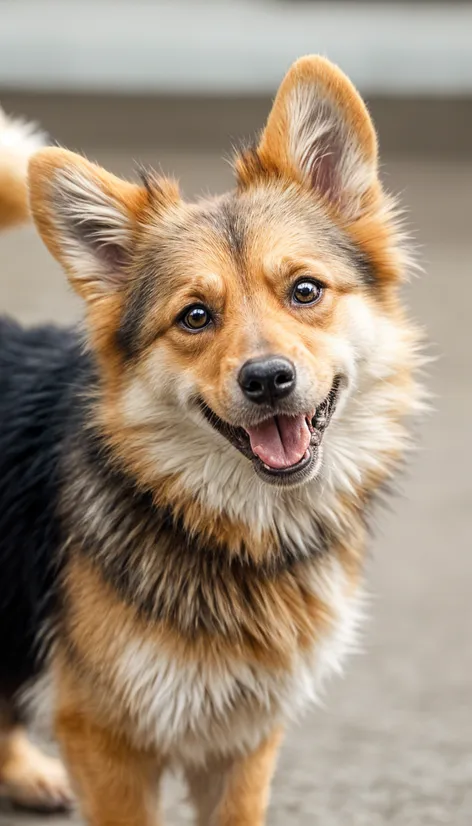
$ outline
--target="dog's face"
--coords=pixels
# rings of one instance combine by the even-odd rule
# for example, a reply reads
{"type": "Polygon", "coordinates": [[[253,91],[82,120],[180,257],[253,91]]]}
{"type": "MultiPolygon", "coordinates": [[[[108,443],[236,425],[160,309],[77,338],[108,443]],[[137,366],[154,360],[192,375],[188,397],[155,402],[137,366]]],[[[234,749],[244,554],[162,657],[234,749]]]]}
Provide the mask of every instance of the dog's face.
{"type": "Polygon", "coordinates": [[[324,437],[337,406],[353,391],[359,368],[375,341],[376,319],[384,314],[378,309],[392,301],[395,267],[377,238],[389,234],[381,217],[382,199],[378,183],[375,133],[365,107],[346,77],[323,59],[307,58],[296,63],[283,82],[259,146],[236,159],[237,189],[223,197],[191,204],[183,202],[174,183],[147,175],[141,188],[120,181],[77,156],[56,148],[40,152],[31,163],[32,212],[47,244],[66,269],[76,290],[87,300],[91,338],[101,365],[105,393],[115,428],[140,428],[140,440],[166,418],[166,440],[180,441],[179,422],[192,421],[192,427],[216,431],[215,450],[221,450],[221,438],[252,463],[253,471],[268,484],[295,485],[312,479],[320,469],[324,437]]]}
{"type": "Polygon", "coordinates": [[[163,384],[167,398],[171,395],[186,410],[192,407],[252,462],[254,469],[267,483],[295,484],[314,476],[320,464],[322,439],[339,395],[348,387],[350,364],[348,344],[351,332],[350,308],[355,307],[355,295],[366,292],[365,275],[358,250],[306,193],[276,181],[233,193],[213,202],[194,205],[178,204],[159,221],[148,224],[139,241],[139,259],[145,272],[123,314],[118,335],[129,359],[139,359],[151,385],[163,384]]]}

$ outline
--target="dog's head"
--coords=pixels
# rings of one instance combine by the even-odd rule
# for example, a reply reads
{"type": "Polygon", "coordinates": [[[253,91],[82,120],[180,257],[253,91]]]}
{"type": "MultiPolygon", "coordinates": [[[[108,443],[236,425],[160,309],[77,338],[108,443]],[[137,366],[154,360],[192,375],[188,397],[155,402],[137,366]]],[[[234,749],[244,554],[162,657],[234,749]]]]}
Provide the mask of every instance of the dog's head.
{"type": "Polygon", "coordinates": [[[355,391],[364,363],[381,363],[385,324],[399,319],[396,292],[402,270],[377,173],[376,136],[366,108],[349,80],[326,60],[310,56],[295,63],[282,83],[258,146],[243,152],[236,159],[237,188],[223,197],[191,203],[182,201],[175,182],[145,174],[141,186],[123,182],[80,157],[61,149],[44,149],[33,158],[30,169],[32,211],[44,241],[66,270],[73,286],[86,301],[90,340],[100,366],[102,382],[101,422],[110,439],[134,456],[144,475],[184,473],[194,460],[200,463],[202,479],[211,469],[213,453],[242,462],[266,483],[286,486],[304,483],[319,473],[324,442],[332,420],[355,391]]]}

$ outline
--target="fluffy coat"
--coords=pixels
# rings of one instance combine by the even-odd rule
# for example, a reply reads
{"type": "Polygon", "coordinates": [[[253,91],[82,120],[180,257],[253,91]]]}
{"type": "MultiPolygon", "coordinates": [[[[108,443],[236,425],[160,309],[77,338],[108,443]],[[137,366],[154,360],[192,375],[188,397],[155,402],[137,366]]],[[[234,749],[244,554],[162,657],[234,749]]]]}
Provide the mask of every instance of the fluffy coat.
{"type": "Polygon", "coordinates": [[[413,373],[418,363],[418,335],[401,308],[399,289],[410,263],[394,207],[378,181],[376,136],[365,106],[346,77],[324,59],[311,57],[296,62],[283,82],[259,144],[236,157],[237,189],[219,198],[184,204],[175,183],[146,173],[142,186],[122,181],[62,148],[41,150],[30,162],[31,209],[39,232],[86,304],[86,334],[42,328],[27,332],[4,320],[0,328],[1,623],[12,628],[11,641],[1,643],[2,679],[19,684],[36,671],[48,669],[56,728],[84,813],[93,826],[155,824],[157,776],[169,765],[183,766],[202,826],[246,826],[264,823],[270,779],[283,727],[315,698],[325,677],[340,667],[359,621],[366,528],[372,502],[401,461],[408,438],[404,421],[422,402],[413,373]],[[277,356],[293,367],[294,391],[257,406],[241,379],[241,368],[277,356]],[[271,467],[269,448],[279,437],[283,443],[271,467]],[[289,467],[287,442],[300,458],[289,467]],[[304,306],[303,290],[316,296],[304,306]],[[39,639],[45,660],[36,655],[39,639]]]}

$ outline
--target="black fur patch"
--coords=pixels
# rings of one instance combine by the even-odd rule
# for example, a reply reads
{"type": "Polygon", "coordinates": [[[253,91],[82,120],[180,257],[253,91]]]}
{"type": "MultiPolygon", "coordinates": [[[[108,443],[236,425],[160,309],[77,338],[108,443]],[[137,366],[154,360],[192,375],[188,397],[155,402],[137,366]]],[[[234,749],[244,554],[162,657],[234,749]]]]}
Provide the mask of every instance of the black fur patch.
{"type": "Polygon", "coordinates": [[[156,295],[156,286],[158,275],[157,270],[151,267],[142,274],[137,282],[131,286],[125,305],[117,333],[117,344],[126,359],[130,360],[139,355],[142,344],[142,338],[141,334],[143,321],[156,295]]]}
{"type": "Polygon", "coordinates": [[[138,174],[143,186],[147,193],[149,203],[153,203],[152,202],[154,195],[155,178],[155,174],[153,170],[149,169],[141,164],[138,164],[137,169],[138,174]]]}
{"type": "Polygon", "coordinates": [[[356,271],[361,281],[366,287],[373,288],[378,287],[379,281],[373,263],[368,256],[358,245],[346,238],[341,238],[336,240],[336,244],[348,259],[353,267],[356,271]]]}
{"type": "Polygon", "coordinates": [[[216,203],[214,208],[206,212],[202,213],[202,219],[209,222],[215,230],[224,240],[228,246],[230,253],[238,257],[242,256],[245,250],[247,229],[246,224],[246,217],[244,213],[238,206],[236,196],[230,195],[216,203]]]}
{"type": "Polygon", "coordinates": [[[55,576],[60,540],[57,505],[61,482],[60,459],[72,401],[72,384],[80,373],[84,359],[78,339],[74,333],[47,327],[24,330],[12,321],[0,319],[0,663],[0,692],[11,692],[34,674],[40,663],[37,641],[38,631],[52,610],[55,576]]]}

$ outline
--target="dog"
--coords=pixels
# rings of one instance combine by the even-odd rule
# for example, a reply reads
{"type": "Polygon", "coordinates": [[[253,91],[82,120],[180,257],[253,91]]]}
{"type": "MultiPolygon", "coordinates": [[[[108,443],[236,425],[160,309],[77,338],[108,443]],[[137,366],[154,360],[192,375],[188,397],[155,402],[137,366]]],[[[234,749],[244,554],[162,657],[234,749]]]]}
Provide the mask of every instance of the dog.
{"type": "Polygon", "coordinates": [[[354,639],[360,615],[366,538],[372,505],[402,461],[409,439],[408,418],[421,408],[422,393],[416,377],[421,360],[421,335],[402,309],[400,290],[412,264],[396,205],[379,182],[377,139],[367,108],[348,78],[325,58],[310,56],[297,60],[283,80],[259,141],[235,155],[236,189],[220,197],[185,203],[176,182],[143,170],[141,183],[124,182],[77,154],[52,146],[30,153],[28,178],[23,164],[14,190],[0,178],[3,224],[32,216],[40,235],[85,304],[84,330],[45,326],[27,330],[6,319],[0,326],[0,543],[2,634],[0,666],[6,704],[13,704],[20,688],[39,679],[53,707],[55,731],[84,817],[91,826],[141,826],[159,823],[158,788],[162,773],[177,766],[184,773],[200,826],[263,826],[271,781],[284,729],[318,694],[326,678],[340,667],[354,639]]]}

